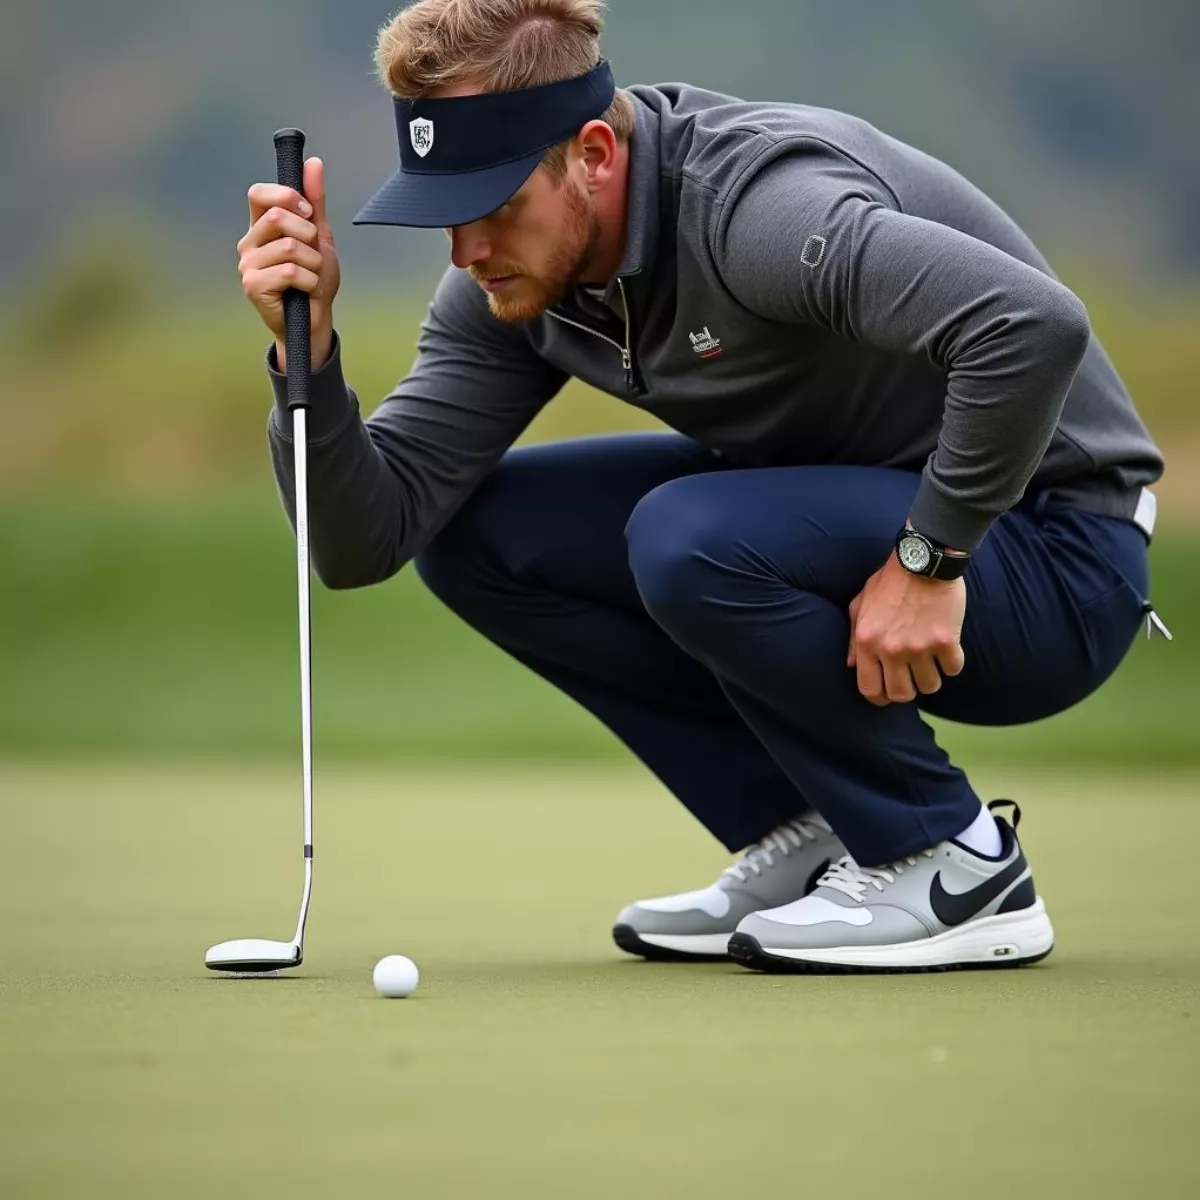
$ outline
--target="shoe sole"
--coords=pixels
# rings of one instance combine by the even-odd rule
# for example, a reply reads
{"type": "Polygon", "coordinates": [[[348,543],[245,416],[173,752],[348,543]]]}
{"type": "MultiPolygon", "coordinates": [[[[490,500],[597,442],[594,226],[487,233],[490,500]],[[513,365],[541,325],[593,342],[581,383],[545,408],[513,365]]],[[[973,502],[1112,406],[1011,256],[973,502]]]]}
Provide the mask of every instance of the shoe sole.
{"type": "Polygon", "coordinates": [[[1040,962],[1051,953],[1054,943],[1053,930],[1041,899],[1031,909],[976,920],[928,939],[897,945],[800,949],[765,947],[752,935],[737,932],[730,938],[728,956],[734,961],[753,970],[772,973],[845,974],[914,973],[959,970],[1016,968],[1040,962]]]}
{"type": "Polygon", "coordinates": [[[727,943],[727,935],[698,935],[694,936],[670,935],[639,935],[629,924],[619,924],[613,927],[613,939],[618,948],[632,955],[641,957],[650,961],[681,962],[728,961],[729,956],[726,949],[714,949],[714,939],[725,938],[727,943]]]}

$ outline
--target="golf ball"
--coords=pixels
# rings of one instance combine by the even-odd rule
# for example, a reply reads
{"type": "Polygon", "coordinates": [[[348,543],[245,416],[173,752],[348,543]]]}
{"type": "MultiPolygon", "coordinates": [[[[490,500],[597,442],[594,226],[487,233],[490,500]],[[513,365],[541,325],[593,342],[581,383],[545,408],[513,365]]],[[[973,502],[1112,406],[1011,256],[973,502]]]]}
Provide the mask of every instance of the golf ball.
{"type": "Polygon", "coordinates": [[[418,968],[412,960],[402,955],[389,955],[378,961],[373,972],[373,982],[377,991],[381,996],[389,998],[401,998],[409,996],[417,987],[419,980],[418,968]]]}

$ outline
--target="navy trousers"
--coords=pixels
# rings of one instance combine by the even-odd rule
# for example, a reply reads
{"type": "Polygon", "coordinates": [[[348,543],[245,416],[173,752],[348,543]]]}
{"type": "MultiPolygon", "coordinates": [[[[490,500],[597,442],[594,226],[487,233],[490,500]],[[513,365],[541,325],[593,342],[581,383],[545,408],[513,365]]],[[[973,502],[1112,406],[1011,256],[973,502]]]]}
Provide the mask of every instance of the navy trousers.
{"type": "Polygon", "coordinates": [[[826,466],[732,469],[708,449],[675,434],[631,434],[511,450],[416,562],[425,584],[464,621],[597,716],[730,851],[744,848],[787,819],[813,808],[825,817],[862,865],[879,865],[959,834],[978,814],[980,802],[963,771],[950,762],[921,713],[984,726],[1030,722],[1067,709],[1096,689],[1117,668],[1140,628],[1148,581],[1146,538],[1133,524],[1035,501],[1003,515],[973,558],[968,573],[964,671],[932,695],[878,709],[861,696],[846,660],[849,636],[848,604],[888,556],[919,485],[917,474],[873,467],[826,466]]]}

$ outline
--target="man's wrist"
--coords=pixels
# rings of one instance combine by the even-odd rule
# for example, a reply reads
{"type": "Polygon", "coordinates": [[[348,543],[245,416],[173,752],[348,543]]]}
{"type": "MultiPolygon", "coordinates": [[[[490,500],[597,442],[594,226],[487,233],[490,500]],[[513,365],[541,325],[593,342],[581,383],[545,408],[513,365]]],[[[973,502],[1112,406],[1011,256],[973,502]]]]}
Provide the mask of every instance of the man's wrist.
{"type": "MultiPolygon", "coordinates": [[[[333,346],[333,328],[329,327],[318,331],[313,331],[310,338],[311,371],[316,372],[325,366],[332,354],[333,346]]],[[[283,339],[277,338],[275,344],[275,358],[279,372],[286,373],[286,347],[283,339]]]]}
{"type": "Polygon", "coordinates": [[[902,570],[915,577],[935,582],[953,582],[965,574],[971,557],[969,553],[940,544],[913,526],[911,519],[907,519],[896,537],[893,556],[902,570]]]}
{"type": "Polygon", "coordinates": [[[913,573],[904,567],[899,560],[897,553],[893,552],[890,556],[886,565],[889,573],[902,578],[916,589],[920,591],[938,592],[954,585],[958,580],[937,578],[913,573]]]}

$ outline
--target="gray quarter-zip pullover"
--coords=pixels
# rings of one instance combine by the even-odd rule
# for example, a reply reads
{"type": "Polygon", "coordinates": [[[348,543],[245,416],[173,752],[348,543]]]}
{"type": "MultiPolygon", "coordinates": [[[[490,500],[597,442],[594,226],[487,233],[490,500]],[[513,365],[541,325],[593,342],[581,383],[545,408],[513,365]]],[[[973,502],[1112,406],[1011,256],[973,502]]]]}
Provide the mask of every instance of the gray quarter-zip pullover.
{"type": "MultiPolygon", "coordinates": [[[[309,452],[311,549],[316,572],[329,587],[363,586],[389,578],[426,545],[569,377],[579,377],[711,447],[733,465],[866,464],[924,472],[911,515],[914,525],[937,541],[970,551],[1031,486],[1116,517],[1132,517],[1141,487],[1161,477],[1163,462],[1116,371],[1090,329],[1084,305],[1058,280],[1034,245],[998,206],[947,165],[846,114],[799,105],[750,103],[680,84],[632,87],[637,117],[630,158],[628,233],[624,259],[601,299],[580,288],[533,322],[509,327],[491,316],[482,290],[464,271],[446,271],[422,325],[413,368],[365,422],[343,376],[339,337],[329,361],[313,378],[309,452]]],[[[295,520],[286,382],[267,353],[276,400],[268,430],[280,492],[295,520]]]]}

